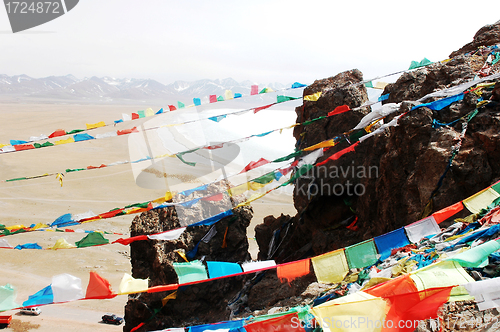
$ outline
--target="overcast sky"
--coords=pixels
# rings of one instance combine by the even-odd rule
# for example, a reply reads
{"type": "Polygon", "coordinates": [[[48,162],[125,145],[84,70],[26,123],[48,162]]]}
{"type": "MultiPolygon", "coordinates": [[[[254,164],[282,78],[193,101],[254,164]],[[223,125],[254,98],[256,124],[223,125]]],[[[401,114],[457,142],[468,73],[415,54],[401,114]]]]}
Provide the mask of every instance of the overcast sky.
{"type": "Polygon", "coordinates": [[[364,72],[365,79],[408,68],[411,61],[426,57],[433,61],[446,59],[449,54],[471,40],[476,31],[484,25],[494,23],[500,19],[500,1],[488,1],[482,8],[473,6],[469,1],[318,1],[228,1],[108,0],[81,0],[75,8],[63,16],[45,24],[20,33],[12,34],[5,9],[0,8],[0,73],[11,75],[24,74],[34,77],[72,74],[80,78],[94,76],[151,78],[166,84],[179,80],[215,79],[231,77],[239,81],[248,80],[258,83],[280,82],[285,84],[297,81],[309,84],[316,79],[332,76],[344,70],[358,68],[364,72]]]}

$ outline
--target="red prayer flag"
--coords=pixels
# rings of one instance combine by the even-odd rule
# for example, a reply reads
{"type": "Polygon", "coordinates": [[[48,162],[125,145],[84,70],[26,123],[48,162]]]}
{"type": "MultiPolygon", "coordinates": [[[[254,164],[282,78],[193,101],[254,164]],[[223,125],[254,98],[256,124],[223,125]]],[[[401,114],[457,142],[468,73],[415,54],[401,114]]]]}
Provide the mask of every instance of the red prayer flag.
{"type": "Polygon", "coordinates": [[[432,215],[438,224],[454,215],[459,212],[463,210],[463,205],[461,201],[452,205],[433,213],[432,215]]]}
{"type": "Polygon", "coordinates": [[[317,166],[320,166],[327,163],[329,161],[333,161],[338,159],[345,154],[351,152],[355,151],[355,147],[359,144],[359,141],[354,144],[344,149],[339,151],[332,155],[328,158],[322,162],[318,163],[317,166]]]}
{"type": "Polygon", "coordinates": [[[124,211],[122,210],[124,209],[118,209],[116,210],[115,210],[99,214],[99,217],[102,219],[111,218],[124,211]]]}
{"type": "Polygon", "coordinates": [[[66,132],[65,131],[61,129],[58,129],[47,137],[52,138],[61,136],[66,135],[66,132]]]}
{"type": "Polygon", "coordinates": [[[258,93],[258,85],[252,85],[251,88],[251,93],[249,94],[253,95],[257,95],[258,93]]]}
{"type": "Polygon", "coordinates": [[[248,324],[243,327],[248,332],[305,332],[304,328],[302,327],[298,318],[297,313],[293,313],[281,316],[258,322],[248,324]]]}
{"type": "Polygon", "coordinates": [[[20,151],[24,150],[35,149],[35,147],[33,145],[29,144],[19,144],[14,146],[16,151],[20,151]]]}
{"type": "Polygon", "coordinates": [[[169,109],[169,111],[174,111],[178,109],[173,105],[168,105],[169,109]]]}
{"type": "Polygon", "coordinates": [[[129,129],[119,130],[117,131],[117,135],[123,135],[130,134],[134,132],[138,132],[137,128],[135,127],[131,128],[133,129],[129,129]]]}
{"type": "Polygon", "coordinates": [[[224,194],[220,193],[218,194],[217,194],[202,198],[201,200],[204,201],[221,201],[223,199],[223,195],[224,194]]]}
{"type": "Polygon", "coordinates": [[[139,119],[139,114],[137,113],[133,113],[131,114],[132,120],[137,119],[139,119]]]}
{"type": "Polygon", "coordinates": [[[148,240],[148,239],[147,235],[140,235],[138,236],[132,237],[124,239],[125,238],[121,238],[114,241],[111,243],[119,243],[123,245],[128,245],[133,242],[137,241],[148,240]]]}
{"type": "Polygon", "coordinates": [[[327,116],[331,116],[339,114],[350,111],[351,110],[349,106],[347,105],[344,105],[336,107],[333,111],[329,112],[327,116]]]}
{"type": "Polygon", "coordinates": [[[260,166],[270,163],[271,162],[263,158],[260,158],[257,162],[253,162],[253,161],[248,164],[239,174],[243,173],[260,166]]]}
{"type": "Polygon", "coordinates": [[[310,270],[310,258],[306,259],[289,263],[281,264],[277,266],[277,275],[279,279],[283,282],[285,279],[289,283],[293,281],[296,278],[309,274],[310,270]]]}
{"type": "Polygon", "coordinates": [[[215,95],[210,95],[209,97],[209,101],[210,103],[214,103],[217,102],[217,96],[215,95]]]}
{"type": "Polygon", "coordinates": [[[260,111],[268,108],[274,105],[276,103],[272,103],[274,104],[271,104],[255,108],[254,109],[254,114],[260,111]]]}
{"type": "Polygon", "coordinates": [[[441,306],[448,301],[451,291],[453,287],[434,288],[405,294],[394,295],[387,297],[383,297],[390,302],[390,308],[385,319],[385,324],[383,324],[382,332],[389,331],[395,331],[402,332],[406,331],[410,332],[416,329],[420,321],[428,319],[434,319],[438,317],[438,311],[441,306]]]}
{"type": "Polygon", "coordinates": [[[115,297],[117,294],[112,293],[111,287],[109,281],[102,277],[97,273],[91,270],[90,275],[89,283],[88,285],[85,298],[88,299],[107,299],[115,297]]]}

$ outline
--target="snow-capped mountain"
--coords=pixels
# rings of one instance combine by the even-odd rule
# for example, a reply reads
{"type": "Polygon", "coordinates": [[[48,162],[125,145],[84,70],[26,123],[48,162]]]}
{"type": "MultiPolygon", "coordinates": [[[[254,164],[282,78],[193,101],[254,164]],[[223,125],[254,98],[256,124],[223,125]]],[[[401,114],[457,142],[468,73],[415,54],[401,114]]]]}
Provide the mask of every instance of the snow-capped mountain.
{"type": "MultiPolygon", "coordinates": [[[[137,79],[133,78],[123,79],[106,76],[100,78],[95,76],[88,78],[78,79],[72,75],[60,76],[53,76],[42,78],[33,78],[26,75],[19,75],[11,76],[0,74],[0,97],[13,97],[19,99],[25,98],[34,99],[45,99],[91,101],[118,101],[122,100],[137,101],[162,100],[167,101],[197,97],[204,98],[210,95],[223,95],[227,89],[235,93],[248,94],[255,83],[250,81],[238,82],[231,78],[210,80],[206,79],[194,81],[179,81],[166,85],[152,79],[137,79]]],[[[275,90],[284,88],[286,86],[277,82],[272,84],[258,84],[260,89],[267,87],[275,90]]]]}

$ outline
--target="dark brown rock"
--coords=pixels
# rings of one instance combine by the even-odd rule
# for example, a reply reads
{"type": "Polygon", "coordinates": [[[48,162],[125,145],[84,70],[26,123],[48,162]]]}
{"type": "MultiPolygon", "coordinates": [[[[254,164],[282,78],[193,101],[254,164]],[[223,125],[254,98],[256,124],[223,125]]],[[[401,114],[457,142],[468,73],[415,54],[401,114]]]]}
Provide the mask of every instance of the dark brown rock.
{"type": "Polygon", "coordinates": [[[496,22],[496,23],[482,27],[479,31],[477,31],[473,38],[473,41],[465,45],[458,50],[451,53],[449,57],[452,58],[465,53],[476,51],[479,47],[484,46],[488,46],[495,45],[500,43],[500,21],[496,22]]]}
{"type": "MultiPolygon", "coordinates": [[[[184,261],[175,251],[179,250],[190,252],[199,243],[197,253],[192,259],[203,258],[208,261],[244,262],[250,259],[246,230],[252,217],[252,207],[241,207],[234,210],[234,215],[222,219],[213,226],[218,231],[208,243],[200,242],[212,226],[198,226],[187,229],[178,240],[170,241],[151,240],[131,242],[131,254],[132,274],[134,278],[149,279],[149,286],[165,285],[177,283],[178,279],[172,263],[184,261]]],[[[177,289],[177,298],[162,306],[162,299],[173,292],[143,293],[136,295],[130,295],[125,310],[125,322],[124,331],[129,331],[140,323],[149,321],[137,331],[159,330],[164,328],[215,322],[229,319],[230,311],[227,306],[228,301],[232,299],[242,287],[245,280],[244,276],[227,279],[217,280],[177,289]],[[149,320],[158,309],[159,311],[153,319],[149,320]]],[[[179,220],[177,208],[170,207],[143,213],[135,218],[131,226],[131,236],[153,234],[181,227],[184,221],[179,220]]],[[[226,198],[207,207],[202,200],[187,211],[182,211],[183,218],[201,220],[225,210],[230,199],[226,198]]],[[[214,193],[222,190],[225,184],[209,186],[208,193],[214,193]]],[[[190,199],[208,194],[203,192],[191,194],[190,199]]]]}

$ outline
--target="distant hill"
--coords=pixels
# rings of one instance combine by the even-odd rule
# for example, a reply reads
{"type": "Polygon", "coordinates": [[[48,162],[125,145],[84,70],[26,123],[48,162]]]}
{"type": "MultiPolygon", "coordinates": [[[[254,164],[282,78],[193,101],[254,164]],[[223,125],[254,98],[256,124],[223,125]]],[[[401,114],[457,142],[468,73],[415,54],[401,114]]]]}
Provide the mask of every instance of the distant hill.
{"type": "MultiPolygon", "coordinates": [[[[254,83],[249,81],[239,82],[231,78],[210,80],[206,79],[194,81],[179,81],[166,85],[151,79],[122,79],[105,76],[100,78],[95,76],[88,78],[79,79],[72,75],[60,76],[51,76],[43,78],[33,78],[26,75],[9,76],[4,74],[0,74],[0,100],[34,101],[51,100],[87,102],[128,102],[153,101],[174,102],[178,100],[187,101],[195,97],[200,98],[206,98],[210,95],[224,95],[226,90],[249,95],[251,87],[254,83]]],[[[260,89],[267,87],[274,89],[281,89],[287,86],[280,83],[272,83],[268,84],[258,84],[260,89]]]]}

